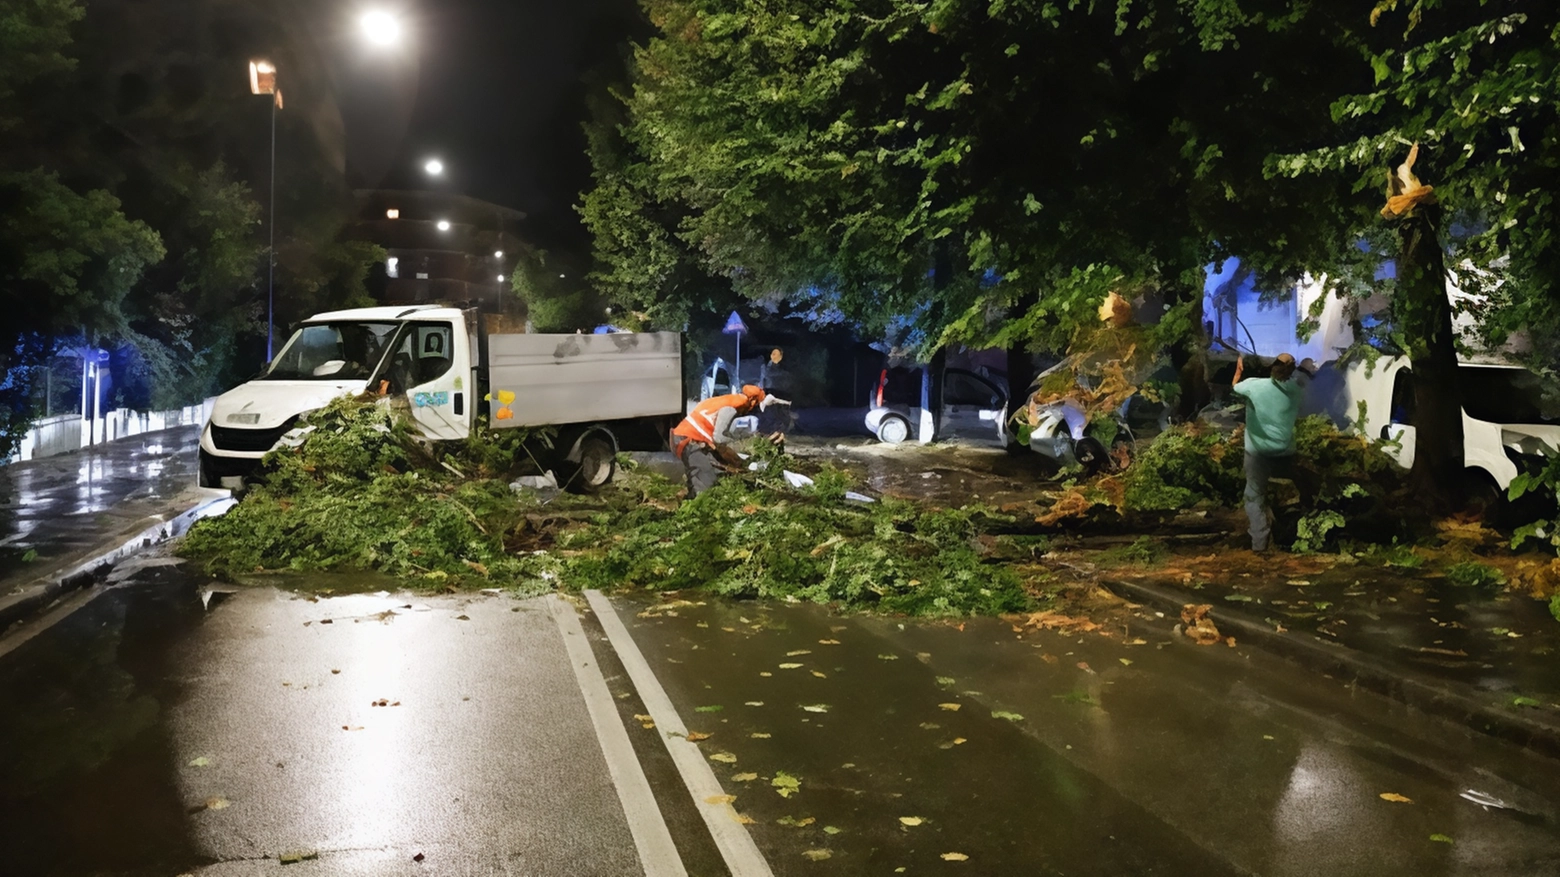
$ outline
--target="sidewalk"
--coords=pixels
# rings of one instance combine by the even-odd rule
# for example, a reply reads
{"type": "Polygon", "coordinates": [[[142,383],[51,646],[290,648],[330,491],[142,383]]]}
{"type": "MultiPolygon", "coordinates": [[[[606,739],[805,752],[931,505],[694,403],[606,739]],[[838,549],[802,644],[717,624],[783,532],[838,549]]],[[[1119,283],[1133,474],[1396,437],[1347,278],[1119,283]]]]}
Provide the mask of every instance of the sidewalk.
{"type": "Polygon", "coordinates": [[[1202,558],[1176,558],[1173,569],[1116,569],[1102,576],[1101,582],[1121,596],[1176,619],[1185,604],[1208,604],[1221,634],[1276,653],[1348,683],[1385,694],[1414,707],[1464,724],[1473,730],[1505,738],[1552,757],[1560,757],[1560,628],[1543,602],[1501,589],[1457,586],[1436,570],[1391,568],[1370,559],[1335,564],[1336,558],[1279,554],[1264,557],[1227,549],[1202,558]]]}
{"type": "Polygon", "coordinates": [[[0,468],[0,631],[68,589],[85,583],[101,567],[150,544],[177,534],[188,527],[187,513],[227,498],[226,492],[197,488],[199,426],[189,426],[136,436],[73,453],[0,468]]]}

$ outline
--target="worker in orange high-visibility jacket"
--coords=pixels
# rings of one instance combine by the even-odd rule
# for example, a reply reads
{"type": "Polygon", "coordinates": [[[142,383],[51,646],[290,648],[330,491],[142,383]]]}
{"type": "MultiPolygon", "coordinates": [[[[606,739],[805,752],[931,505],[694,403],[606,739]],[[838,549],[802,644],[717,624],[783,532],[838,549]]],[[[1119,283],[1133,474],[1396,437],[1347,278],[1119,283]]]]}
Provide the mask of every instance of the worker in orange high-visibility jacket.
{"type": "Polygon", "coordinates": [[[762,411],[775,404],[791,404],[768,394],[756,385],[745,385],[740,393],[713,397],[699,403],[673,431],[674,451],[685,465],[689,499],[713,487],[721,474],[722,466],[733,469],[740,468],[741,460],[728,444],[732,441],[729,431],[735,418],[762,411]]]}

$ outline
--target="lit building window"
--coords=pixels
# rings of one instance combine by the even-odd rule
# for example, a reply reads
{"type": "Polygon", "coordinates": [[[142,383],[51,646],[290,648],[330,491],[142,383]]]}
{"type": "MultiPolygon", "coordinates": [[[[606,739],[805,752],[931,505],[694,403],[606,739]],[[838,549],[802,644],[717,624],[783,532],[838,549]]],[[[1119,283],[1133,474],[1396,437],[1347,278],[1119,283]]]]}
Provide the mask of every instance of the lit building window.
{"type": "Polygon", "coordinates": [[[388,257],[386,264],[387,277],[392,278],[399,278],[398,267],[399,257],[388,257]]]}
{"type": "Polygon", "coordinates": [[[394,220],[400,218],[400,210],[395,208],[386,209],[386,217],[389,219],[394,220]]]}

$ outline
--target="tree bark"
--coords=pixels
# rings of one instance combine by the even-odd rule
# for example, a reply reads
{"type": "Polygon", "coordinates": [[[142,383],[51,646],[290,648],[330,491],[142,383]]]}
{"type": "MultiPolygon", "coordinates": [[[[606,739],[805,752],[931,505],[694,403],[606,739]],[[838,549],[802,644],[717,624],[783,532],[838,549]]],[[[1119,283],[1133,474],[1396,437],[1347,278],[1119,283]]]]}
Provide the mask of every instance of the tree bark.
{"type": "Polygon", "coordinates": [[[1457,509],[1466,498],[1461,394],[1451,309],[1447,291],[1444,258],[1438,235],[1440,208],[1434,205],[1420,205],[1400,221],[1398,232],[1402,245],[1398,266],[1399,289],[1394,304],[1395,319],[1408,341],[1415,397],[1415,453],[1409,480],[1416,494],[1434,511],[1443,514],[1457,509]]]}
{"type": "Polygon", "coordinates": [[[1204,290],[1189,288],[1178,279],[1164,283],[1162,290],[1166,304],[1172,308],[1189,301],[1194,303],[1193,328],[1187,336],[1172,344],[1169,353],[1170,361],[1177,374],[1179,386],[1173,417],[1176,423],[1189,423],[1196,419],[1200,411],[1212,401],[1212,390],[1209,384],[1207,352],[1212,340],[1204,326],[1202,308],[1195,306],[1201,299],[1204,290]]]}

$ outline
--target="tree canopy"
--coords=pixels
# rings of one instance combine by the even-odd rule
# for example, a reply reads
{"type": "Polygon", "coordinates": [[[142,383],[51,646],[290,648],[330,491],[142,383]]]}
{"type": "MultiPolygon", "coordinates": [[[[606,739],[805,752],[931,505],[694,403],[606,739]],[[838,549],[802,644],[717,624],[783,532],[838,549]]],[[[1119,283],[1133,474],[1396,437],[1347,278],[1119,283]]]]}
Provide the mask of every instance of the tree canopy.
{"type": "Polygon", "coordinates": [[[1422,166],[1454,214],[1459,254],[1505,265],[1508,282],[1486,310],[1493,336],[1534,318],[1553,320],[1545,290],[1551,265],[1555,26],[1558,9],[1536,0],[1382,2],[1374,11],[1352,2],[1129,0],[1118,2],[815,0],[647,0],[656,35],[635,49],[632,80],[590,141],[598,179],[582,208],[597,240],[598,277],[618,299],[671,316],[702,284],[689,276],[700,271],[751,298],[818,297],[870,329],[897,315],[916,314],[935,339],[991,341],[975,324],[1053,346],[1094,309],[1104,286],[1154,290],[1187,308],[1202,286],[1202,266],[1230,254],[1245,258],[1268,281],[1326,272],[1342,293],[1391,291],[1377,276],[1389,240],[1379,217],[1385,177],[1415,141],[1424,144],[1422,166]]]}

